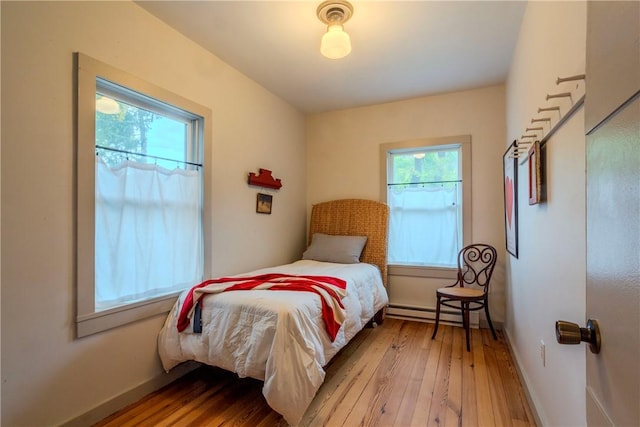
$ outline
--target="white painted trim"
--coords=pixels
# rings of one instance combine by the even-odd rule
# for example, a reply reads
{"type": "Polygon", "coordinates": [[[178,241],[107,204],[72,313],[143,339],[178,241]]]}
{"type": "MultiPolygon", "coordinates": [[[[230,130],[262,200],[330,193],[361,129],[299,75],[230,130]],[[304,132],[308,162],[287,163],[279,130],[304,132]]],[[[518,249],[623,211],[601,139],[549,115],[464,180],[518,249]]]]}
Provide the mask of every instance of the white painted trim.
{"type": "Polygon", "coordinates": [[[531,381],[521,367],[520,358],[518,353],[511,343],[509,332],[506,328],[504,331],[503,329],[504,336],[513,360],[515,367],[532,414],[535,420],[536,425],[541,426],[549,425],[545,417],[540,413],[539,408],[542,408],[540,401],[531,387],[530,388],[531,381]]]}
{"type": "Polygon", "coordinates": [[[75,59],[77,91],[76,108],[76,169],[75,173],[76,191],[75,199],[76,279],[76,338],[79,338],[153,316],[167,313],[173,305],[177,294],[167,295],[101,312],[95,310],[95,200],[95,99],[97,78],[103,79],[172,106],[176,109],[183,110],[191,115],[202,118],[202,171],[203,234],[204,238],[203,255],[204,266],[203,277],[211,277],[212,242],[211,235],[211,203],[210,188],[212,168],[209,163],[212,141],[212,110],[121,70],[117,69],[81,53],[75,53],[75,59]]]}
{"type": "MultiPolygon", "coordinates": [[[[396,317],[411,320],[435,322],[435,308],[429,307],[410,306],[401,304],[391,304],[387,309],[387,315],[390,317],[396,317]]],[[[441,309],[440,321],[446,324],[450,324],[458,326],[462,324],[460,313],[449,309],[441,309]]],[[[479,328],[479,312],[470,312],[470,328],[479,328]]]]}
{"type": "Polygon", "coordinates": [[[586,398],[587,420],[588,425],[593,426],[602,426],[615,427],[614,423],[608,415],[602,404],[594,392],[592,387],[586,386],[586,398]]]}
{"type": "Polygon", "coordinates": [[[61,424],[61,427],[82,427],[95,424],[103,419],[167,385],[201,366],[201,365],[195,362],[186,362],[176,367],[167,373],[163,372],[150,380],[106,401],[94,408],[61,424]]]}

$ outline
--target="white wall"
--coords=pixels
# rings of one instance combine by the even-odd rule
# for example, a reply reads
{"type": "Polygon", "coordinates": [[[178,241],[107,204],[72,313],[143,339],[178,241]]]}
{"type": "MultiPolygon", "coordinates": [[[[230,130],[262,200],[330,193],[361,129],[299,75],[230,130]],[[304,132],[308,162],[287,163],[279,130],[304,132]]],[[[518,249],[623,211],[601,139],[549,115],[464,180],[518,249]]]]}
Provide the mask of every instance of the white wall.
{"type": "MultiPolygon", "coordinates": [[[[477,89],[313,115],[307,117],[307,204],[311,204],[338,198],[362,198],[380,200],[379,144],[417,139],[463,135],[471,135],[472,155],[472,241],[491,243],[498,249],[499,257],[491,290],[490,307],[492,319],[500,323],[504,318],[504,268],[505,256],[502,178],[502,159],[505,138],[505,94],[504,85],[477,89]]],[[[444,284],[442,280],[429,280],[395,276],[389,279],[390,303],[410,303],[435,308],[435,290],[444,284]]]]}
{"type": "MultiPolygon", "coordinates": [[[[585,426],[585,346],[557,345],[555,337],[555,321],[559,319],[585,324],[585,155],[584,112],[582,107],[546,144],[548,202],[529,207],[527,197],[528,174],[527,163],[519,167],[518,203],[519,237],[519,258],[508,258],[508,271],[506,332],[543,425],[585,426]],[[540,340],[546,343],[546,366],[541,365],[540,340]]],[[[559,104],[563,113],[569,109],[570,100],[546,101],[546,94],[568,91],[579,93],[584,82],[556,85],[556,78],[583,74],[585,70],[586,24],[586,2],[528,2],[507,83],[507,142],[520,137],[532,118],[540,116],[536,108],[559,104]]],[[[550,114],[554,125],[558,115],[550,114]]]]}
{"type": "Polygon", "coordinates": [[[74,339],[74,112],[73,52],[79,51],[210,108],[213,113],[213,184],[213,272],[218,276],[298,259],[304,247],[306,205],[304,119],[296,110],[195,44],[191,42],[131,2],[1,2],[2,59],[2,158],[1,171],[2,239],[1,276],[2,290],[2,425],[58,425],[163,374],[157,354],[156,337],[164,319],[160,316],[82,339],[74,339]],[[259,167],[270,169],[283,183],[282,189],[274,193],[272,216],[255,214],[257,188],[247,186],[247,173],[257,171],[259,167]]]}

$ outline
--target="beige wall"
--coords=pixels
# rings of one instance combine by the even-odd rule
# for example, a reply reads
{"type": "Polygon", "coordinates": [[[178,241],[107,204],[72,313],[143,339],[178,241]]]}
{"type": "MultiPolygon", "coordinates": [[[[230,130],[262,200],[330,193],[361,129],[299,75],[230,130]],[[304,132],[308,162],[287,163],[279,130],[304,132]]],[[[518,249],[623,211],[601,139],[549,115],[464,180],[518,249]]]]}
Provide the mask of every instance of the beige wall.
{"type": "MultiPolygon", "coordinates": [[[[527,200],[528,169],[526,164],[519,167],[518,205],[519,227],[519,258],[508,258],[508,271],[506,332],[543,425],[585,425],[585,346],[562,346],[556,343],[554,324],[559,319],[585,324],[585,157],[584,112],[582,107],[546,144],[548,202],[530,207],[527,200]],[[546,344],[546,367],[541,363],[540,340],[546,344]]],[[[531,126],[530,119],[538,116],[536,108],[558,104],[565,113],[570,105],[569,100],[546,102],[546,94],[568,91],[579,93],[585,83],[556,85],[556,78],[583,74],[585,69],[586,23],[586,2],[528,2],[507,84],[507,141],[518,138],[527,126],[531,126]]]]}
{"type": "Polygon", "coordinates": [[[78,340],[74,339],[74,193],[73,52],[79,51],[210,108],[213,113],[213,180],[211,187],[213,206],[213,271],[217,276],[290,261],[300,256],[304,243],[306,205],[304,119],[298,111],[130,2],[2,2],[2,157],[1,172],[2,238],[1,275],[2,291],[2,425],[56,425],[80,415],[106,401],[163,374],[156,351],[156,337],[164,319],[160,316],[78,340]],[[255,214],[257,188],[247,186],[247,173],[257,171],[259,167],[270,169],[283,183],[282,189],[274,193],[272,216],[255,214]]]}
{"type": "MultiPolygon", "coordinates": [[[[357,198],[380,199],[379,144],[425,138],[464,135],[471,135],[472,155],[472,241],[490,243],[499,250],[499,258],[491,291],[491,314],[495,321],[502,322],[504,315],[504,261],[505,263],[502,176],[502,155],[505,149],[505,93],[503,85],[420,98],[372,106],[312,115],[307,118],[307,205],[336,198],[357,198]]],[[[426,307],[435,307],[435,289],[443,284],[441,280],[430,280],[396,276],[389,279],[390,302],[426,307]]]]}

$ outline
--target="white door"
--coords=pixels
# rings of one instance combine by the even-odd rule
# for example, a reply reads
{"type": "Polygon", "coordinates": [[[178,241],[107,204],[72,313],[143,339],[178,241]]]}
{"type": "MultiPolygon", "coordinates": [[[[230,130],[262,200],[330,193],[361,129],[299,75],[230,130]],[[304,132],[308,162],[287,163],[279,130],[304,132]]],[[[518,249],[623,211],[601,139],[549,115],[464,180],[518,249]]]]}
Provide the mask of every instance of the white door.
{"type": "Polygon", "coordinates": [[[636,97],[634,101],[587,137],[587,316],[598,321],[603,344],[599,354],[587,353],[587,418],[590,425],[607,425],[605,421],[591,422],[599,419],[591,416],[606,415],[616,426],[640,426],[640,144],[640,97],[636,97]],[[603,415],[598,413],[597,405],[602,406],[603,415]]]}
{"type": "Polygon", "coordinates": [[[589,2],[587,18],[587,52],[585,114],[587,138],[587,296],[586,313],[588,318],[597,320],[600,328],[602,343],[600,354],[594,354],[587,350],[587,388],[586,393],[587,419],[588,425],[640,426],[640,2],[589,2]]]}

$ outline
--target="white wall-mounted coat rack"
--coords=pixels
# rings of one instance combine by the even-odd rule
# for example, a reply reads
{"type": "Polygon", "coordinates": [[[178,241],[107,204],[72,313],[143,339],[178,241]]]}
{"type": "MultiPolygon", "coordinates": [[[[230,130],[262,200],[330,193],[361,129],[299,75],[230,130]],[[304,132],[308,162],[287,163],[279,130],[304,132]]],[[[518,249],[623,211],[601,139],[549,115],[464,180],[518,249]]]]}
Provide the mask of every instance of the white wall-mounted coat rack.
{"type": "Polygon", "coordinates": [[[531,126],[526,128],[522,135],[516,141],[509,156],[516,158],[521,158],[520,164],[524,164],[528,158],[528,153],[534,142],[538,142],[541,148],[550,139],[553,134],[557,132],[570,117],[583,105],[585,96],[585,87],[584,82],[586,78],[585,73],[567,77],[559,77],[555,80],[557,86],[563,85],[564,92],[548,93],[545,100],[554,104],[537,108],[538,116],[531,119],[531,126]]]}

